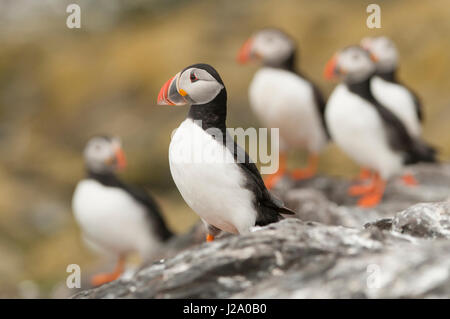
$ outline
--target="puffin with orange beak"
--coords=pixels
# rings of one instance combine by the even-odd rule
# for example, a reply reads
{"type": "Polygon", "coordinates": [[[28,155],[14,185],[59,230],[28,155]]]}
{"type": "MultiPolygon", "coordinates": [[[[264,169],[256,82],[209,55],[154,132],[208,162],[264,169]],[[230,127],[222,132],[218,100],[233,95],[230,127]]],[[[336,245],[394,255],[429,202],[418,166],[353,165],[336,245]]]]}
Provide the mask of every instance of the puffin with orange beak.
{"type": "MultiPolygon", "coordinates": [[[[422,125],[424,118],[423,111],[423,107],[419,98],[412,90],[399,81],[397,73],[399,56],[397,48],[392,40],[384,36],[378,37],[367,37],[361,40],[361,46],[369,52],[375,59],[376,73],[371,80],[371,89],[374,97],[382,103],[400,119],[410,135],[416,137],[420,138],[422,131],[422,125]]],[[[403,179],[406,184],[413,185],[418,183],[412,175],[404,175],[403,179]]],[[[437,151],[429,144],[430,151],[437,155],[437,151]]]]}
{"type": "Polygon", "coordinates": [[[396,47],[392,40],[384,36],[379,37],[367,37],[361,40],[361,46],[376,58],[376,73],[371,82],[371,86],[374,96],[383,103],[402,120],[411,135],[416,136],[421,136],[421,121],[423,121],[423,110],[419,99],[415,93],[399,82],[397,75],[398,63],[399,55],[396,47]]]}
{"type": "Polygon", "coordinates": [[[265,179],[266,185],[270,190],[286,173],[286,157],[288,149],[304,148],[309,152],[307,168],[293,170],[291,177],[296,180],[310,178],[315,175],[317,170],[319,154],[327,143],[328,135],[324,119],[325,100],[316,85],[303,74],[298,71],[296,63],[296,45],[293,39],[281,30],[270,28],[266,28],[256,33],[247,40],[240,50],[237,58],[239,63],[243,64],[253,61],[259,62],[263,65],[254,76],[249,88],[249,98],[251,107],[263,125],[269,128],[278,128],[280,137],[279,145],[275,145],[271,147],[279,147],[280,153],[279,170],[265,179]]]}
{"type": "Polygon", "coordinates": [[[118,257],[118,262],[115,270],[110,273],[96,275],[92,279],[92,285],[97,286],[109,282],[118,278],[124,270],[125,260],[128,254],[135,252],[139,253],[144,261],[148,261],[159,253],[164,242],[171,238],[173,234],[168,228],[163,218],[159,207],[154,199],[144,191],[130,186],[124,183],[117,177],[116,172],[125,168],[126,164],[125,156],[120,142],[117,138],[106,136],[96,136],[89,140],[84,150],[84,158],[88,176],[77,184],[72,201],[72,206],[75,218],[82,231],[83,237],[89,246],[101,252],[113,255],[118,257]]]}
{"type": "Polygon", "coordinates": [[[350,194],[361,197],[358,202],[359,206],[367,208],[375,206],[381,201],[384,193],[386,180],[400,172],[405,165],[420,162],[432,162],[434,158],[425,143],[409,134],[405,126],[393,112],[374,97],[371,90],[370,83],[376,69],[374,59],[369,53],[359,46],[350,46],[336,53],[326,65],[324,76],[330,80],[336,78],[343,82],[335,88],[328,101],[325,113],[325,117],[331,137],[342,150],[358,164],[371,170],[375,173],[367,183],[353,186],[349,189],[350,194]]]}
{"type": "Polygon", "coordinates": [[[169,148],[169,160],[172,177],[181,195],[190,208],[198,214],[206,226],[207,232],[206,240],[211,241],[222,231],[235,234],[248,233],[253,226],[262,226],[278,221],[283,218],[281,214],[295,214],[267,190],[256,166],[243,149],[236,144],[226,127],[227,103],[227,92],[222,79],[214,68],[206,64],[194,64],[184,69],[164,84],[158,96],[157,104],[162,105],[191,105],[186,119],[181,124],[172,137],[169,148]]]}

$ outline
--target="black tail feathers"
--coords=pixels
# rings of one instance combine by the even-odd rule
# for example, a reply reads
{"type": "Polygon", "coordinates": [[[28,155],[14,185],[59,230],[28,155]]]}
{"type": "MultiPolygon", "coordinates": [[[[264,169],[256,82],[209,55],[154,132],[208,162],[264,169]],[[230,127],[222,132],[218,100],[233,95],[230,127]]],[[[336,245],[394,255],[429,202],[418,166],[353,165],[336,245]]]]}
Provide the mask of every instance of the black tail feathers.
{"type": "Polygon", "coordinates": [[[438,153],[437,149],[424,141],[420,140],[414,141],[414,146],[407,156],[404,164],[413,164],[422,162],[429,163],[438,163],[438,153]]]}

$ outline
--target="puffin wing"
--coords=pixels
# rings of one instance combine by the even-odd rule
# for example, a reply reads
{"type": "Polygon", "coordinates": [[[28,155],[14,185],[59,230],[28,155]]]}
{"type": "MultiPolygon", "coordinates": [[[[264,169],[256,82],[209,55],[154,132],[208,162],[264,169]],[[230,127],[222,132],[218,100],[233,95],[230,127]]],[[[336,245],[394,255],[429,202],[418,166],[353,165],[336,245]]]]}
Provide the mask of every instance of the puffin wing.
{"type": "Polygon", "coordinates": [[[391,72],[383,73],[378,74],[379,77],[388,82],[390,82],[404,88],[405,89],[409,92],[413,100],[417,117],[419,121],[423,123],[424,119],[423,109],[420,97],[417,95],[415,91],[397,79],[395,72],[395,71],[391,72]]]}
{"type": "Polygon", "coordinates": [[[417,93],[412,89],[403,83],[396,81],[398,82],[394,82],[401,86],[403,86],[411,95],[414,104],[417,117],[422,124],[424,121],[423,107],[422,104],[421,100],[417,93]]]}
{"type": "MultiPolygon", "coordinates": [[[[417,117],[422,124],[424,121],[424,116],[423,107],[421,99],[415,91],[409,87],[404,84],[400,83],[397,83],[400,85],[404,87],[411,95],[414,104],[417,117]]],[[[424,148],[426,148],[428,153],[433,155],[432,156],[433,158],[432,162],[438,162],[437,158],[438,150],[433,146],[423,141],[421,141],[423,145],[424,148]]]]}
{"type": "Polygon", "coordinates": [[[413,91],[409,89],[408,89],[412,96],[416,110],[416,112],[417,116],[421,123],[425,122],[424,121],[423,107],[421,101],[421,100],[417,94],[413,91]]]}
{"type": "Polygon", "coordinates": [[[370,101],[377,111],[382,119],[387,131],[389,143],[392,149],[404,153],[405,157],[405,164],[412,164],[420,162],[436,162],[436,150],[419,139],[411,137],[403,123],[398,119],[396,115],[380,103],[372,96],[369,101],[370,101]]]}
{"type": "Polygon", "coordinates": [[[280,214],[295,214],[295,212],[284,206],[283,202],[268,191],[260,174],[255,164],[243,148],[238,145],[228,131],[226,131],[226,147],[233,155],[236,162],[240,167],[246,176],[246,184],[245,186],[255,194],[256,206],[258,213],[258,217],[256,223],[259,227],[279,220],[283,218],[280,214]]]}
{"type": "Polygon", "coordinates": [[[165,241],[172,237],[173,233],[169,230],[165,221],[162,214],[160,207],[153,197],[147,192],[142,189],[135,188],[127,185],[127,189],[131,196],[132,196],[138,201],[146,207],[146,211],[149,218],[151,219],[154,230],[158,235],[158,237],[165,241]]]}

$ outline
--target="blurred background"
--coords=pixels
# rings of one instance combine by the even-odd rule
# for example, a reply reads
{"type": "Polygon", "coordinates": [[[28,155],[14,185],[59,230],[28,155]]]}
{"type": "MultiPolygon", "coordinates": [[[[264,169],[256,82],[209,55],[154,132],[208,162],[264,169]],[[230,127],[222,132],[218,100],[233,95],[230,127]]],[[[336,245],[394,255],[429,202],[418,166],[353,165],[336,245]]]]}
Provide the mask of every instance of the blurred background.
{"type": "MultiPolygon", "coordinates": [[[[121,136],[130,166],[122,176],[125,180],[145,187],[157,197],[172,229],[178,232],[187,231],[197,220],[196,215],[186,206],[175,187],[169,172],[167,153],[171,133],[185,117],[188,108],[181,107],[165,108],[154,105],[161,84],[186,66],[196,62],[208,62],[219,71],[227,87],[229,98],[228,127],[259,126],[248,107],[247,87],[258,66],[240,66],[234,61],[237,51],[250,34],[261,27],[272,26],[282,28],[299,42],[299,66],[329,95],[334,85],[322,80],[322,71],[325,63],[338,48],[358,42],[364,36],[388,35],[397,43],[401,57],[400,78],[417,92],[424,101],[426,120],[424,136],[441,150],[443,161],[450,158],[450,1],[393,0],[376,2],[381,6],[381,29],[368,29],[366,7],[374,1],[350,0],[343,1],[327,0],[310,1],[294,0],[190,0],[0,0],[0,200],[0,298],[63,297],[72,294],[65,289],[66,269],[68,264],[79,264],[83,270],[95,268],[104,261],[84,247],[71,213],[71,198],[75,185],[84,175],[81,152],[87,139],[98,132],[121,136]],[[66,24],[66,6],[75,2],[81,6],[81,29],[67,29],[66,24]]],[[[345,176],[355,174],[358,168],[335,147],[331,145],[322,157],[320,168],[323,173],[345,176]]],[[[289,160],[292,166],[302,164],[305,154],[299,152],[289,160]]]]}

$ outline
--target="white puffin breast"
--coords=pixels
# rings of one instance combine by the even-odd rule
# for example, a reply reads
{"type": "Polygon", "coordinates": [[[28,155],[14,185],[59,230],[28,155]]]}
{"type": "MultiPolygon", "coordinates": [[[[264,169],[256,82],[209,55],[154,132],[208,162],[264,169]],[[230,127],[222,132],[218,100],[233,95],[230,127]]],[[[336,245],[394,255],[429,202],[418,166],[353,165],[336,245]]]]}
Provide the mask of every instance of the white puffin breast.
{"type": "Polygon", "coordinates": [[[325,114],[328,127],[333,140],[346,154],[361,166],[373,169],[379,172],[384,179],[388,178],[399,171],[402,167],[402,159],[401,155],[391,150],[386,134],[384,125],[381,118],[375,108],[362,98],[350,92],[345,85],[341,84],[335,88],[328,101],[325,114]]]}
{"type": "Polygon", "coordinates": [[[280,128],[280,140],[285,146],[302,147],[306,147],[309,151],[317,153],[324,147],[327,141],[314,96],[312,84],[293,73],[285,70],[267,67],[262,67],[254,76],[249,89],[249,94],[250,104],[253,110],[263,124],[270,128],[280,128]]]}
{"type": "Polygon", "coordinates": [[[72,201],[72,206],[75,218],[80,227],[87,242],[92,243],[108,253],[120,254],[132,252],[139,252],[143,258],[149,258],[159,247],[160,243],[151,231],[145,208],[127,193],[122,189],[114,187],[107,187],[96,181],[91,179],[86,179],[79,182],[74,193],[72,201]]]}
{"type": "Polygon", "coordinates": [[[227,232],[234,233],[243,233],[248,232],[250,227],[255,226],[256,216],[256,211],[253,205],[254,194],[244,187],[245,183],[245,177],[243,171],[235,162],[232,154],[220,143],[190,119],[186,119],[178,128],[172,138],[169,149],[169,158],[171,174],[177,187],[187,204],[207,223],[227,232]]]}
{"type": "Polygon", "coordinates": [[[393,112],[403,123],[410,134],[416,137],[421,135],[421,124],[416,111],[416,108],[413,97],[408,89],[401,85],[389,82],[377,76],[376,76],[371,79],[371,89],[374,96],[379,102],[393,112]]]}

